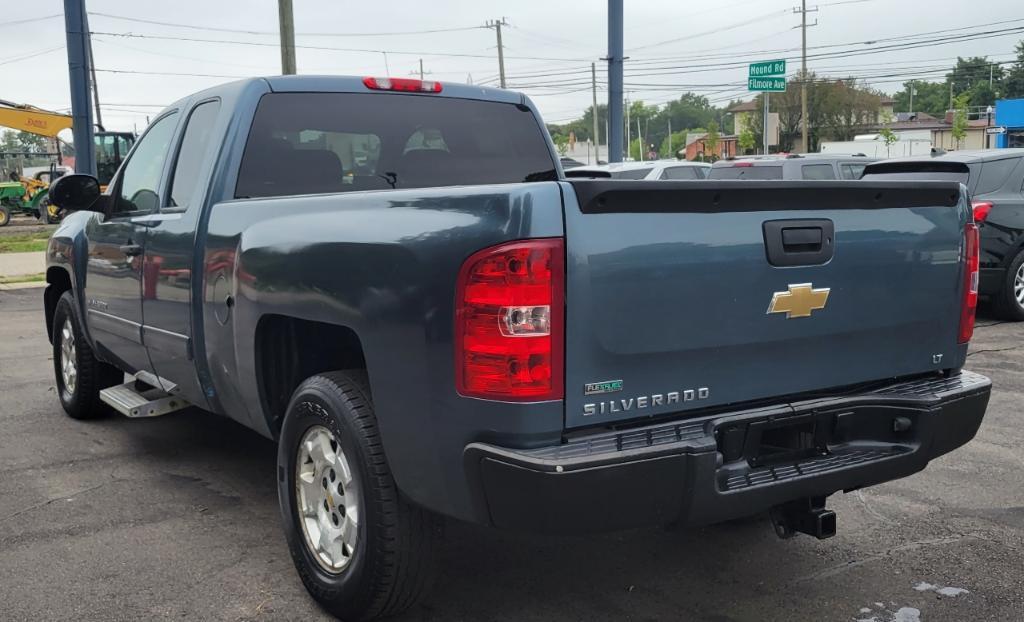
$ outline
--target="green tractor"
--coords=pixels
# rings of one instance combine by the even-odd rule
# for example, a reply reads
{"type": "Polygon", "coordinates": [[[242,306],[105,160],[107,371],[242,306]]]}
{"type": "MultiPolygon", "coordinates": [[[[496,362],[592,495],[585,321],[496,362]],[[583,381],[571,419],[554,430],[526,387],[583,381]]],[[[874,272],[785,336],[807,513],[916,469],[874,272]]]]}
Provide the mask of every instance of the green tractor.
{"type": "Polygon", "coordinates": [[[21,178],[16,174],[12,173],[10,181],[0,182],[0,226],[6,226],[10,221],[12,216],[20,214],[34,216],[45,224],[59,222],[63,216],[62,211],[57,208],[50,203],[48,193],[49,180],[43,180],[47,177],[44,172],[38,174],[33,178],[21,178]]]}

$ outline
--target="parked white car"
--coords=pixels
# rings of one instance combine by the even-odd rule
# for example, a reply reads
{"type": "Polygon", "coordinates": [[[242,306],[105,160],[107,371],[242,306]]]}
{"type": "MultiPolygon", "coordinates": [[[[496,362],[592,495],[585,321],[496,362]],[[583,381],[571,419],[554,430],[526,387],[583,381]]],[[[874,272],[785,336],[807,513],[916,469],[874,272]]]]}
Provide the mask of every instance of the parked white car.
{"type": "Polygon", "coordinates": [[[656,160],[641,162],[624,162],[601,165],[592,165],[577,167],[566,172],[566,177],[607,177],[615,179],[632,180],[694,180],[707,178],[711,165],[707,163],[692,162],[681,160],[656,160]]]}

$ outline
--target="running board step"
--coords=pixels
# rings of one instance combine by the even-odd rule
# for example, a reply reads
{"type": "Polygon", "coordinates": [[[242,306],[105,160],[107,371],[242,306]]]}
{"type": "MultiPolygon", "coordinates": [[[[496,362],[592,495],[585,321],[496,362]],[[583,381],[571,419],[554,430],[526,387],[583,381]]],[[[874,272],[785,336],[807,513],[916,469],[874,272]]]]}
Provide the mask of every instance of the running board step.
{"type": "Polygon", "coordinates": [[[156,417],[186,408],[191,405],[179,396],[170,396],[160,389],[145,385],[135,380],[126,383],[105,389],[100,392],[100,400],[109,405],[117,411],[126,416],[132,418],[156,417]]]}

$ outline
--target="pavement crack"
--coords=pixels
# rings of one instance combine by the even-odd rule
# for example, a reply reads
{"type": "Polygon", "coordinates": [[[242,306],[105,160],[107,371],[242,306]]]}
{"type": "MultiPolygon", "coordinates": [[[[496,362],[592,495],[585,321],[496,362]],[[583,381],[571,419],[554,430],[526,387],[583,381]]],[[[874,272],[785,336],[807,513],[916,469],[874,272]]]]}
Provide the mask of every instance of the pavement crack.
{"type": "Polygon", "coordinates": [[[878,553],[856,560],[831,566],[810,574],[795,579],[790,583],[802,583],[836,576],[868,563],[885,559],[890,557],[897,553],[934,546],[940,546],[955,543],[967,538],[987,540],[981,533],[968,533],[936,538],[913,541],[890,548],[878,553]]]}
{"type": "Polygon", "coordinates": [[[977,354],[988,353],[992,353],[1008,351],[1019,349],[1024,347],[1024,345],[1017,346],[1012,346],[1004,348],[982,349],[967,353],[968,358],[977,354]]]}
{"type": "Polygon", "coordinates": [[[877,511],[862,493],[859,489],[855,494],[863,506],[866,512],[884,523],[897,526],[901,524],[899,521],[888,518],[877,511]]]}
{"type": "Polygon", "coordinates": [[[63,496],[52,498],[42,502],[34,504],[14,512],[6,516],[0,518],[0,522],[4,522],[11,519],[26,513],[49,505],[58,501],[69,499],[74,497],[94,491],[111,483],[117,480],[111,480],[63,496]]]}

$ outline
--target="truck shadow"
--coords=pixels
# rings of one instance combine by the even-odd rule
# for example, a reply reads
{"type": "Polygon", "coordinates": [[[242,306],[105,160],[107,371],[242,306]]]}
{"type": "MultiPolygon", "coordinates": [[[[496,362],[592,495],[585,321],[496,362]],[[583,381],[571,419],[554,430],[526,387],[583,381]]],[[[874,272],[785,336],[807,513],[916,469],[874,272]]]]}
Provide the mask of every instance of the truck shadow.
{"type": "MultiPolygon", "coordinates": [[[[396,620],[576,620],[673,619],[734,620],[760,616],[754,601],[736,597],[738,592],[752,589],[766,597],[786,591],[788,585],[821,566],[821,544],[807,537],[784,543],[776,539],[765,518],[685,530],[648,529],[598,535],[567,537],[512,533],[449,520],[441,553],[439,581],[424,603],[396,620]]],[[[118,434],[151,469],[162,474],[160,486],[187,491],[194,500],[229,521],[242,520],[267,543],[246,556],[256,562],[261,554],[281,565],[285,574],[272,589],[288,601],[306,596],[296,575],[288,572],[283,535],[280,528],[275,484],[276,445],[226,419],[195,411],[151,421],[114,418],[99,424],[120,430],[118,434]]],[[[615,491],[609,491],[608,503],[615,503],[615,491]]]]}

